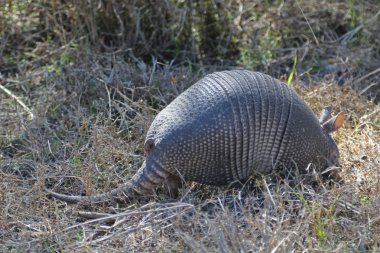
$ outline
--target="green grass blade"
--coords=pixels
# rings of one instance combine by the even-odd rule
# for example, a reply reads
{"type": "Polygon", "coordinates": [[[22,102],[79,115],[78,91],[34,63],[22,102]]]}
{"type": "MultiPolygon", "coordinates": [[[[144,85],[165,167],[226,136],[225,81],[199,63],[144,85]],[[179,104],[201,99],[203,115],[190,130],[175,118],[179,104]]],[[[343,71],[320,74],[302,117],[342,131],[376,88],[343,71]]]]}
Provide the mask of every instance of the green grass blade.
{"type": "Polygon", "coordinates": [[[287,85],[288,83],[289,87],[293,79],[294,74],[295,74],[297,62],[298,60],[298,56],[296,53],[294,60],[292,70],[288,78],[287,85]]]}

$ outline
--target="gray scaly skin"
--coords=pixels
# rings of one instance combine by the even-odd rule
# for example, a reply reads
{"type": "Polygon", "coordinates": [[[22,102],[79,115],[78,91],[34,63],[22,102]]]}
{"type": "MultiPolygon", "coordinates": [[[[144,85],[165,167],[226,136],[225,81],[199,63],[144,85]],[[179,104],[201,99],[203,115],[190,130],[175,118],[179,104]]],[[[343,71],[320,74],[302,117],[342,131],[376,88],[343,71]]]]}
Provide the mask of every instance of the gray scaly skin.
{"type": "Polygon", "coordinates": [[[56,193],[46,189],[51,196],[67,202],[94,203],[115,200],[121,201],[151,192],[157,186],[163,183],[174,193],[183,181],[192,181],[212,185],[225,185],[238,180],[244,180],[257,173],[266,174],[276,169],[288,169],[297,168],[302,171],[311,163],[318,169],[323,169],[333,165],[339,167],[339,151],[330,133],[336,130],[343,124],[345,114],[341,113],[332,118],[330,108],[325,108],[319,121],[303,100],[286,85],[267,75],[251,71],[238,70],[213,73],[204,77],[180,95],[156,116],[148,131],[144,146],[147,158],[132,179],[119,187],[107,193],[91,196],[71,196],[56,193]]]}

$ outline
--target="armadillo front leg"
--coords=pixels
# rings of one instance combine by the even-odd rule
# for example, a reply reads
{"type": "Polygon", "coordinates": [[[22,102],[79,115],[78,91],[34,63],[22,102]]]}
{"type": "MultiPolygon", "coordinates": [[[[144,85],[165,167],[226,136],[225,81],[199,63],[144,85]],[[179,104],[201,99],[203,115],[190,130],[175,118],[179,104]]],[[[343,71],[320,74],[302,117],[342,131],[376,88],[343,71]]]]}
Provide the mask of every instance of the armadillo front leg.
{"type": "Polygon", "coordinates": [[[173,175],[172,174],[168,176],[164,182],[164,185],[165,193],[172,198],[176,198],[178,197],[179,189],[183,186],[183,182],[179,176],[173,175]]]}

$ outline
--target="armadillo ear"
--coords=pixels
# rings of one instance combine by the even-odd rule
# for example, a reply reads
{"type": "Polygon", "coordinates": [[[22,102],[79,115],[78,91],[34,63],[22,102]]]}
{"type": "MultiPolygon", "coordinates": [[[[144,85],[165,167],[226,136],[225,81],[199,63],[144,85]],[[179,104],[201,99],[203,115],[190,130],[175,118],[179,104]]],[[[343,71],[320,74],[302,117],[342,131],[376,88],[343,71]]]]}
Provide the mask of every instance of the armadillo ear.
{"type": "Polygon", "coordinates": [[[149,152],[154,146],[154,140],[152,139],[147,139],[144,144],[144,152],[146,156],[149,152]]]}
{"type": "Polygon", "coordinates": [[[328,132],[333,132],[339,129],[343,124],[345,120],[345,114],[342,112],[340,112],[334,117],[330,119],[324,123],[323,123],[322,127],[328,132]]]}
{"type": "Polygon", "coordinates": [[[330,119],[331,119],[331,114],[332,110],[330,106],[326,106],[328,107],[324,107],[321,114],[319,121],[320,124],[322,125],[330,119]]]}

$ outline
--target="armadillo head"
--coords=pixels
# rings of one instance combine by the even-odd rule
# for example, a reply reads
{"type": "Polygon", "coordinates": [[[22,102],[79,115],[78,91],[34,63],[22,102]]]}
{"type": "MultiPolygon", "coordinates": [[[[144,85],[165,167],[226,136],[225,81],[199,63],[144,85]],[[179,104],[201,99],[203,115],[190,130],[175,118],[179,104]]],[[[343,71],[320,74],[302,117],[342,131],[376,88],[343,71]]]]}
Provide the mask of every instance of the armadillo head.
{"type": "Polygon", "coordinates": [[[334,140],[331,135],[331,133],[339,129],[343,124],[345,120],[345,116],[343,112],[338,113],[336,116],[332,117],[331,114],[331,107],[325,107],[322,112],[319,122],[325,134],[326,138],[328,151],[327,152],[327,157],[328,165],[331,166],[339,166],[339,151],[337,146],[334,140]]]}

